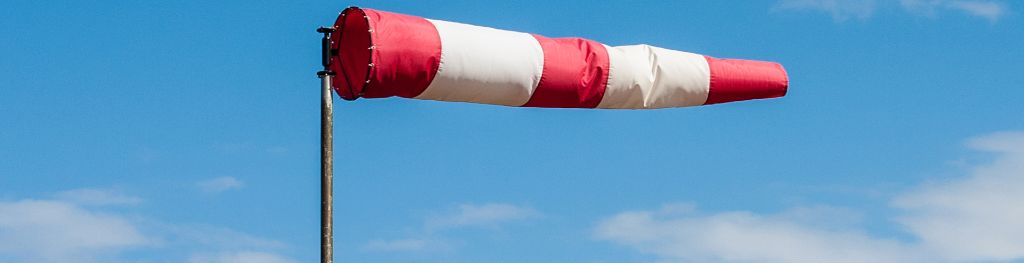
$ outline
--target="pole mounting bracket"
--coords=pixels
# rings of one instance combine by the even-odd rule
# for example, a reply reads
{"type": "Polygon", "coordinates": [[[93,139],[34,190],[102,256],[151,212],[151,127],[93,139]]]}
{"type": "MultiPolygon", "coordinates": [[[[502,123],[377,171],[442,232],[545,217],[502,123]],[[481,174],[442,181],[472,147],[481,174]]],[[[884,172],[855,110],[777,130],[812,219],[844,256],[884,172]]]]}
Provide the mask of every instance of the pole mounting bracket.
{"type": "Polygon", "coordinates": [[[317,72],[318,76],[332,75],[333,77],[334,72],[330,71],[329,67],[331,66],[331,58],[334,52],[332,49],[332,42],[331,38],[332,34],[337,30],[332,27],[325,27],[321,26],[315,31],[324,35],[321,40],[321,55],[322,61],[323,71],[317,72]]]}

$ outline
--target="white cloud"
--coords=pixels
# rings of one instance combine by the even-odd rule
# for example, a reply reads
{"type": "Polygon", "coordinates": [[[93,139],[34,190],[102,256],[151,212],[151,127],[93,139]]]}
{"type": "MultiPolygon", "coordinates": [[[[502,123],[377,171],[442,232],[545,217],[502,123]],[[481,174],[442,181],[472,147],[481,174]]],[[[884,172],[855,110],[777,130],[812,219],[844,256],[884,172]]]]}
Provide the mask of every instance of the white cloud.
{"type": "Polygon", "coordinates": [[[845,21],[851,18],[864,19],[869,18],[874,12],[876,8],[876,0],[779,0],[773,10],[800,10],[819,11],[828,13],[837,21],[845,21]]]}
{"type": "MultiPolygon", "coordinates": [[[[899,0],[899,4],[905,11],[915,14],[930,16],[936,16],[945,11],[957,11],[972,16],[983,18],[992,22],[997,21],[1009,13],[1008,7],[1003,1],[987,0],[899,0]]],[[[783,11],[814,11],[827,13],[832,16],[834,20],[842,22],[854,18],[863,20],[871,17],[880,6],[888,6],[873,0],[778,0],[772,10],[783,11]]],[[[882,3],[896,2],[894,0],[882,0],[882,3]]]]}
{"type": "Polygon", "coordinates": [[[105,190],[85,188],[65,191],[55,194],[56,199],[82,205],[102,206],[111,205],[136,205],[142,202],[142,198],[127,195],[111,190],[105,190]]]}
{"type": "Polygon", "coordinates": [[[428,229],[433,229],[472,226],[495,227],[506,222],[528,219],[538,217],[541,215],[538,211],[528,207],[524,207],[508,204],[500,204],[492,203],[483,205],[465,204],[459,205],[455,212],[447,214],[433,217],[427,220],[426,224],[428,229]]]}
{"type": "Polygon", "coordinates": [[[182,254],[176,261],[173,251],[215,251],[209,254],[196,254],[189,258],[192,262],[261,262],[274,263],[294,261],[272,252],[287,247],[283,243],[256,237],[225,228],[206,226],[164,223],[142,217],[129,211],[112,212],[107,205],[137,204],[143,202],[142,198],[128,196],[109,191],[90,189],[78,189],[56,193],[53,200],[24,199],[13,201],[0,201],[0,262],[27,263],[76,262],[88,263],[99,262],[135,262],[140,260],[137,252],[155,252],[160,255],[159,262],[182,262],[186,260],[182,254]]]}
{"type": "Polygon", "coordinates": [[[667,262],[758,262],[781,263],[824,262],[982,262],[1019,260],[1024,259],[1024,207],[1019,203],[1024,197],[1024,158],[1024,133],[998,133],[968,141],[973,149],[995,153],[997,157],[992,162],[975,167],[967,176],[956,180],[935,182],[898,195],[891,203],[900,216],[894,218],[913,238],[907,240],[869,235],[857,222],[836,222],[836,218],[858,217],[847,210],[827,207],[799,208],[777,214],[761,214],[745,211],[700,214],[695,211],[687,213],[670,213],[665,210],[624,212],[602,220],[594,230],[595,238],[627,246],[667,262]]]}
{"type": "Polygon", "coordinates": [[[224,252],[212,254],[195,254],[190,257],[188,262],[191,263],[293,263],[294,261],[285,257],[272,253],[253,251],[241,251],[237,252],[224,252]]]}
{"type": "Polygon", "coordinates": [[[541,213],[533,208],[499,203],[491,203],[482,205],[468,204],[462,204],[447,212],[432,216],[426,219],[420,232],[412,237],[387,240],[383,239],[371,240],[363,246],[363,250],[374,252],[428,252],[449,251],[454,249],[451,241],[439,237],[443,231],[461,228],[482,228],[498,229],[508,223],[542,217],[541,213]]]}
{"type": "Polygon", "coordinates": [[[71,203],[45,200],[21,200],[12,202],[0,202],[0,255],[7,255],[23,262],[67,262],[70,258],[77,262],[99,262],[104,258],[124,250],[149,245],[152,241],[141,234],[137,227],[123,216],[102,213],[88,210],[71,203]]]}
{"type": "Polygon", "coordinates": [[[219,177],[201,181],[196,184],[199,189],[204,192],[209,193],[218,193],[230,190],[239,189],[245,186],[243,182],[233,177],[226,176],[224,177],[219,177]]]}
{"type": "Polygon", "coordinates": [[[919,237],[925,247],[950,259],[964,261],[1007,260],[1024,259],[1024,207],[1021,203],[1024,197],[1024,133],[1000,133],[971,140],[968,144],[976,149],[997,153],[998,157],[992,163],[974,168],[970,176],[949,181],[932,183],[898,197],[893,202],[894,206],[904,211],[898,221],[907,227],[911,233],[919,237]]]}

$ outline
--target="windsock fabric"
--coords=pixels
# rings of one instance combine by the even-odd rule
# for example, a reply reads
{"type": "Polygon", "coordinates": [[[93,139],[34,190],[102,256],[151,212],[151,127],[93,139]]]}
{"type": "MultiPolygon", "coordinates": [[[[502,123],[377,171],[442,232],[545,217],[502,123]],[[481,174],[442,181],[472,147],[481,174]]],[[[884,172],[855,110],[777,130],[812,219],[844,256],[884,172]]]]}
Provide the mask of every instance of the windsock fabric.
{"type": "Polygon", "coordinates": [[[343,99],[398,97],[432,100],[528,107],[642,109],[695,106],[745,100],[781,97],[787,93],[788,78],[784,68],[778,63],[746,60],[724,59],[644,45],[611,47],[591,40],[576,38],[555,38],[360,8],[350,7],[341,13],[334,26],[337,30],[332,36],[331,70],[337,73],[332,85],[343,99]]]}

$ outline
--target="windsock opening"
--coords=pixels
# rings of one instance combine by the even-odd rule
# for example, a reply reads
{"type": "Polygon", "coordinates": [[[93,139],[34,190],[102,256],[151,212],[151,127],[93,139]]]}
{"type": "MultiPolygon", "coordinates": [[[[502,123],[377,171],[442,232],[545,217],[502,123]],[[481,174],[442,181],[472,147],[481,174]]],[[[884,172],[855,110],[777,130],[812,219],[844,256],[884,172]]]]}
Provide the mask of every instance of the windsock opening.
{"type": "Polygon", "coordinates": [[[350,7],[341,14],[335,23],[336,33],[333,37],[336,52],[332,56],[335,62],[331,67],[338,75],[333,81],[334,88],[343,99],[352,100],[362,97],[369,98],[382,98],[396,96],[410,98],[420,95],[431,83],[440,66],[441,42],[436,28],[425,18],[355,7],[350,7]]]}
{"type": "Polygon", "coordinates": [[[351,7],[344,10],[334,24],[335,31],[332,35],[332,52],[330,69],[336,74],[331,82],[337,94],[343,99],[352,100],[359,98],[368,84],[368,80],[372,66],[372,46],[371,29],[368,17],[361,8],[351,7]]]}

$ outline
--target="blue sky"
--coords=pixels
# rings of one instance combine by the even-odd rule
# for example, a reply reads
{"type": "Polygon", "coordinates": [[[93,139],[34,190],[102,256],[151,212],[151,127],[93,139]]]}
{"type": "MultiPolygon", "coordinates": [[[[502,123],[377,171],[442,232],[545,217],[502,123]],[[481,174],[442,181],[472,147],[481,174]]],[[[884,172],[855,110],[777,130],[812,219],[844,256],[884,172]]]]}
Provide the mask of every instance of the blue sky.
{"type": "Polygon", "coordinates": [[[1024,29],[1020,2],[973,0],[790,0],[729,3],[722,1],[656,2],[526,1],[491,3],[472,1],[294,1],[50,2],[11,0],[0,3],[0,185],[0,262],[315,262],[318,257],[318,51],[317,25],[329,25],[344,7],[352,5],[556,37],[581,36],[613,45],[642,43],[714,56],[779,61],[790,71],[791,89],[785,98],[689,108],[642,111],[535,109],[397,99],[362,100],[336,103],[336,260],[340,262],[1008,262],[1024,260],[1024,193],[1024,85],[1024,29]]]}

